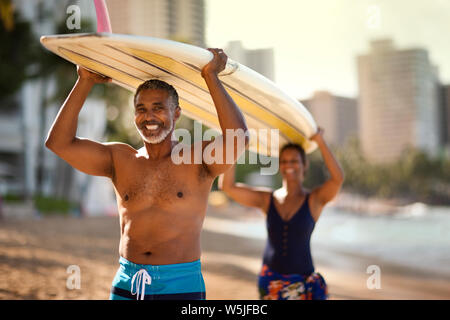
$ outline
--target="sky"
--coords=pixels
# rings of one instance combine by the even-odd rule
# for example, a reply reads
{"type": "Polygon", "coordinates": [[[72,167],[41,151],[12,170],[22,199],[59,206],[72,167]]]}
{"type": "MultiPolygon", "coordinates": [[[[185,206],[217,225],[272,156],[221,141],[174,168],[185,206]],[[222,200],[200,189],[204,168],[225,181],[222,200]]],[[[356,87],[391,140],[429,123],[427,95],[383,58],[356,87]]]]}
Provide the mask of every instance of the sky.
{"type": "Polygon", "coordinates": [[[450,0],[275,0],[206,0],[206,42],[209,47],[225,47],[229,41],[240,40],[246,49],[273,48],[275,57],[275,82],[285,91],[293,97],[303,99],[308,98],[317,90],[327,90],[336,95],[356,97],[358,92],[356,61],[357,56],[368,52],[371,39],[392,38],[397,49],[422,48],[428,50],[431,63],[438,66],[440,81],[450,85],[450,0]]]}

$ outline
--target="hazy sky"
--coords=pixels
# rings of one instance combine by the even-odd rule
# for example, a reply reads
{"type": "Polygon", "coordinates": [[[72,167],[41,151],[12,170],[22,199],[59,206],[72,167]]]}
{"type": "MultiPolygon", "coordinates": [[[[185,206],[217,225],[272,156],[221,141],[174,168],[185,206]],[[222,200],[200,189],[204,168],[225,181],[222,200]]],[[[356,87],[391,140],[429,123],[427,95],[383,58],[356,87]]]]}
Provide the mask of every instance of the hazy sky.
{"type": "Polygon", "coordinates": [[[392,37],[397,48],[401,49],[415,47],[427,48],[432,63],[438,66],[441,80],[445,83],[450,83],[450,0],[257,0],[206,0],[206,40],[209,47],[225,47],[228,41],[241,40],[246,49],[273,47],[275,54],[275,82],[288,93],[297,98],[307,98],[316,90],[328,90],[337,95],[357,96],[356,56],[368,51],[370,39],[392,37]]]}

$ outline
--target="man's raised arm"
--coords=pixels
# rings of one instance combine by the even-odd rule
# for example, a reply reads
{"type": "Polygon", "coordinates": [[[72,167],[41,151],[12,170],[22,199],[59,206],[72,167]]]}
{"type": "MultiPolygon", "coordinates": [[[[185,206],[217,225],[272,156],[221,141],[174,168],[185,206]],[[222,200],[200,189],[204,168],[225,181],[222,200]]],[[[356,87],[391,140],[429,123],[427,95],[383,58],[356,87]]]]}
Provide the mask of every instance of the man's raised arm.
{"type": "Polygon", "coordinates": [[[92,87],[97,83],[101,83],[110,82],[111,80],[88,71],[80,67],[77,67],[78,79],[72,90],[60,110],[48,134],[45,144],[47,147],[73,167],[85,173],[93,175],[112,177],[113,173],[113,166],[111,153],[110,149],[107,145],[86,139],[76,137],[78,118],[79,113],[92,87]]]}
{"type": "Polygon", "coordinates": [[[217,176],[230,168],[244,151],[249,141],[247,133],[247,128],[244,117],[238,107],[229,95],[218,78],[218,74],[225,69],[227,58],[226,54],[220,49],[207,49],[213,53],[214,57],[202,70],[202,77],[204,78],[216,108],[221,129],[222,129],[222,135],[214,140],[215,152],[220,152],[221,156],[214,155],[215,159],[221,158],[221,163],[214,162],[210,163],[204,160],[209,172],[213,176],[217,176]],[[226,153],[232,150],[233,154],[226,153]]]}

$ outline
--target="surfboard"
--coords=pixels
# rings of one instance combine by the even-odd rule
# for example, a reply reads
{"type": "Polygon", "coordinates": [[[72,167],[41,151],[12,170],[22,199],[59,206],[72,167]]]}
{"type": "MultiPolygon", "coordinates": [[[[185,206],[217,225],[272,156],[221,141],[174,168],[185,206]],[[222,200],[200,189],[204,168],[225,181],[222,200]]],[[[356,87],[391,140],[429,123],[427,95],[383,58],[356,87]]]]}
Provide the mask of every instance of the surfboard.
{"type": "MultiPolygon", "coordinates": [[[[220,132],[220,127],[215,107],[205,82],[201,75],[201,70],[213,57],[212,53],[205,49],[191,45],[170,40],[148,37],[100,32],[96,33],[41,36],[40,41],[44,47],[65,59],[92,71],[111,78],[114,83],[134,92],[139,85],[146,80],[156,78],[167,82],[175,87],[179,95],[182,114],[220,132]]],[[[298,101],[281,90],[275,83],[253,70],[229,58],[225,70],[219,74],[219,78],[227,91],[244,114],[250,133],[249,149],[263,155],[276,156],[281,145],[288,142],[300,143],[308,154],[314,151],[318,146],[308,139],[317,132],[317,125],[308,110],[298,101]],[[271,139],[271,129],[279,129],[278,144],[274,143],[277,139],[271,139]]]]}

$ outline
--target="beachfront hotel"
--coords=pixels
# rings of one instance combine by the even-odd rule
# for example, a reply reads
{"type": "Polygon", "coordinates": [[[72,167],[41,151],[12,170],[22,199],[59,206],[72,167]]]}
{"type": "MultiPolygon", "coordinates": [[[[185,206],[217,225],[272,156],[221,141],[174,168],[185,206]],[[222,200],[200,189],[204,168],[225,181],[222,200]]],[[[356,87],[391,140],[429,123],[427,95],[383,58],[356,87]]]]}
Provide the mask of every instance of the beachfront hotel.
{"type": "Polygon", "coordinates": [[[357,57],[359,92],[359,122],[361,147],[366,157],[370,160],[376,162],[392,162],[399,158],[405,148],[412,147],[423,150],[432,155],[436,155],[442,147],[442,123],[439,118],[441,107],[441,90],[436,67],[431,63],[427,50],[419,48],[397,50],[391,40],[378,40],[372,42],[369,53],[357,57]]]}
{"type": "Polygon", "coordinates": [[[204,0],[108,0],[107,3],[112,29],[114,33],[156,37],[166,39],[171,39],[196,45],[196,46],[205,47],[205,7],[204,0]]]}

